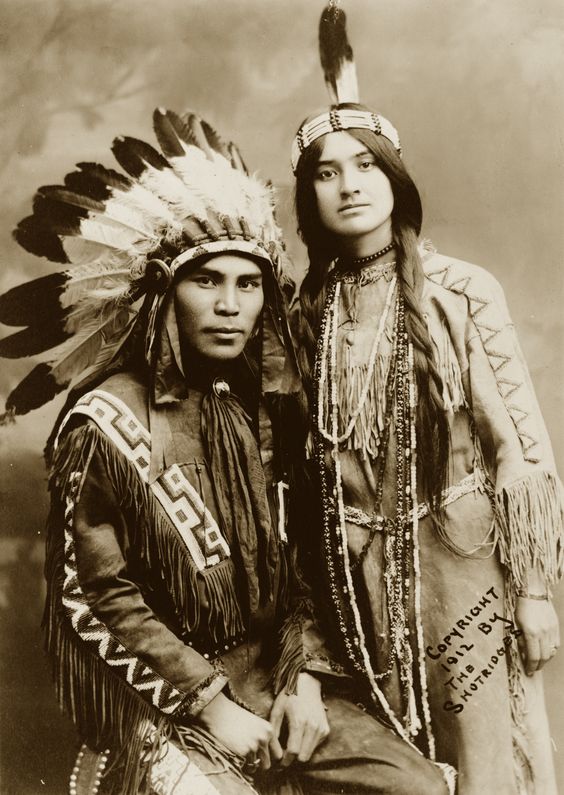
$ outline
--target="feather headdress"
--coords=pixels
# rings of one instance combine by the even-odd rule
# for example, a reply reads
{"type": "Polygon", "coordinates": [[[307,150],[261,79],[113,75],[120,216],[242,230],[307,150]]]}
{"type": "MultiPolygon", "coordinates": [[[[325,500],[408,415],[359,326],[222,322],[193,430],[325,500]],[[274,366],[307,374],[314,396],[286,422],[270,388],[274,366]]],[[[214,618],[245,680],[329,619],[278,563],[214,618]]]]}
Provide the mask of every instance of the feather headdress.
{"type": "Polygon", "coordinates": [[[328,133],[352,129],[368,129],[389,139],[401,155],[401,149],[398,133],[391,123],[384,117],[358,105],[359,101],[359,92],[353,51],[347,36],[345,12],[340,8],[338,0],[331,0],[322,13],[319,26],[319,47],[320,59],[331,104],[330,110],[305,120],[301,125],[293,141],[291,156],[292,169],[295,173],[302,153],[318,138],[328,133]]]}
{"type": "Polygon", "coordinates": [[[273,216],[273,195],[270,187],[249,174],[235,144],[224,142],[210,125],[191,112],[182,116],[157,108],[152,119],[161,151],[138,139],[119,137],[111,148],[124,173],[90,162],[79,163],[76,170],[66,175],[63,185],[41,186],[34,197],[32,214],[21,221],[13,234],[18,243],[31,253],[65,265],[65,269],[18,286],[0,296],[0,323],[26,327],[0,340],[0,356],[12,359],[45,353],[47,360],[38,364],[8,396],[3,421],[41,406],[68,387],[102,372],[120,357],[135,327],[147,293],[163,294],[180,265],[203,254],[237,251],[267,260],[282,279],[284,256],[280,233],[273,216]]]}

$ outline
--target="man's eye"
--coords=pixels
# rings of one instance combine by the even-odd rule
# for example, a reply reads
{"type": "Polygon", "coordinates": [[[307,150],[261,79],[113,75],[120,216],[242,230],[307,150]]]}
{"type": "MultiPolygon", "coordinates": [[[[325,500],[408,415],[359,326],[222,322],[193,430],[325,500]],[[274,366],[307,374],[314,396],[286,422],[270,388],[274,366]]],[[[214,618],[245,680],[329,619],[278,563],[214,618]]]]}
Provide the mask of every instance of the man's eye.
{"type": "Polygon", "coordinates": [[[261,282],[255,279],[245,279],[239,281],[239,288],[247,291],[251,291],[257,289],[261,286],[261,282]]]}
{"type": "Polygon", "coordinates": [[[205,287],[214,285],[214,281],[213,280],[210,276],[202,275],[200,276],[195,277],[194,281],[198,284],[205,287]]]}

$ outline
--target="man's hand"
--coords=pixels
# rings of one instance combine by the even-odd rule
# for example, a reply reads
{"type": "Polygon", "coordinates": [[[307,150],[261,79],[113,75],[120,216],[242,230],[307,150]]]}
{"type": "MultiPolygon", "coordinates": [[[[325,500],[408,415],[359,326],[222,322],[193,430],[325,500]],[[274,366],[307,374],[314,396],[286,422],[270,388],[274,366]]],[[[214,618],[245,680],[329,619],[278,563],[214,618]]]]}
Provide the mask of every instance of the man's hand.
{"type": "Polygon", "coordinates": [[[269,769],[271,765],[270,756],[271,749],[278,760],[282,755],[282,750],[274,734],[273,728],[270,723],[236,704],[220,692],[199,714],[198,718],[209,732],[234,753],[244,759],[255,756],[261,763],[256,766],[263,770],[269,769]]]}
{"type": "Polygon", "coordinates": [[[296,695],[288,695],[282,691],[275,699],[269,719],[273,729],[273,737],[270,748],[272,756],[276,759],[282,759],[281,766],[289,766],[296,758],[301,762],[308,761],[317,747],[329,734],[329,726],[321,695],[321,684],[317,679],[306,673],[301,673],[298,678],[296,695]],[[286,748],[283,754],[278,740],[284,719],[287,723],[288,737],[286,748]]]}
{"type": "Polygon", "coordinates": [[[529,599],[525,597],[517,597],[516,621],[523,634],[520,639],[520,649],[526,672],[529,676],[539,670],[553,657],[560,645],[560,640],[558,619],[553,606],[551,602],[529,599]]]}

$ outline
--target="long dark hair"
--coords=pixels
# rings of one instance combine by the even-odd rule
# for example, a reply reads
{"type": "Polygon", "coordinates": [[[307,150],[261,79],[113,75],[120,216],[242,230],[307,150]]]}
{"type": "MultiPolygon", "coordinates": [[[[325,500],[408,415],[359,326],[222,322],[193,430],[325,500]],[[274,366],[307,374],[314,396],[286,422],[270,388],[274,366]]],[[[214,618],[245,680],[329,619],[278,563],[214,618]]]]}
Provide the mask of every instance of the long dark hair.
{"type": "MultiPolygon", "coordinates": [[[[449,429],[442,396],[442,383],[435,358],[432,342],[421,309],[421,299],[424,276],[417,245],[422,222],[422,208],[419,193],[393,144],[385,137],[363,129],[350,129],[346,132],[358,140],[373,154],[376,164],[390,181],[394,198],[392,217],[392,231],[400,288],[404,299],[406,328],[414,350],[414,364],[418,395],[416,423],[419,469],[419,477],[424,497],[437,520],[441,517],[441,494],[447,482],[449,457],[449,429]]],[[[314,174],[323,149],[323,137],[312,143],[303,153],[298,164],[295,201],[300,235],[308,248],[309,268],[300,288],[300,360],[304,381],[306,410],[312,405],[313,387],[312,376],[316,347],[325,300],[328,269],[338,250],[338,239],[321,222],[314,187],[314,174]]],[[[340,107],[368,110],[363,105],[347,104],[340,107]]]]}

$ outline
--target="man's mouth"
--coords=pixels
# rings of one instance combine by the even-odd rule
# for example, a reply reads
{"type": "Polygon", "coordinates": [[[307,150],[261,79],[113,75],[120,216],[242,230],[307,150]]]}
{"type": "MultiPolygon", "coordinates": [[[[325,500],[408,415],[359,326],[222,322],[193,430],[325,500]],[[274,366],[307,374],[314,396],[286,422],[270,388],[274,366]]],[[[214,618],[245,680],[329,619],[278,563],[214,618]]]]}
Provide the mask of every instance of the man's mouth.
{"type": "Polygon", "coordinates": [[[229,336],[233,336],[238,335],[243,333],[242,329],[234,327],[214,327],[206,329],[206,333],[212,334],[229,336]]]}

